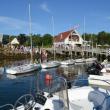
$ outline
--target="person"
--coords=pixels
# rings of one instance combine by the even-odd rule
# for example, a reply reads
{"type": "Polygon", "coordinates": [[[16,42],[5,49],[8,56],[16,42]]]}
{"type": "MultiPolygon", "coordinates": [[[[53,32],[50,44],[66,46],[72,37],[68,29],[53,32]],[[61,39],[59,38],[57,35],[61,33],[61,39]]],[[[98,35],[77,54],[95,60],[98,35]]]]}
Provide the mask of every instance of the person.
{"type": "Polygon", "coordinates": [[[47,62],[47,54],[46,50],[41,50],[41,62],[47,62]]]}

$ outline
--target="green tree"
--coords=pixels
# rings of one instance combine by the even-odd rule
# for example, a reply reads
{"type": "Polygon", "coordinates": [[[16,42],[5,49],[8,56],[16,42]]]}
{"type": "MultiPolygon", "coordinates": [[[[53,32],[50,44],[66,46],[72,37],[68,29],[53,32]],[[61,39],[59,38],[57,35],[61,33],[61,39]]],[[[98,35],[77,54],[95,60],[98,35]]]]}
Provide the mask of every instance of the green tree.
{"type": "Polygon", "coordinates": [[[53,42],[53,37],[49,34],[44,34],[42,40],[43,45],[47,47],[52,46],[53,42]]]}
{"type": "Polygon", "coordinates": [[[21,46],[22,45],[27,41],[27,36],[24,34],[19,34],[17,38],[21,46]]]}
{"type": "Polygon", "coordinates": [[[110,42],[110,38],[109,34],[104,31],[100,31],[102,32],[99,32],[97,36],[97,40],[98,44],[105,45],[103,44],[108,44],[110,42]]]}

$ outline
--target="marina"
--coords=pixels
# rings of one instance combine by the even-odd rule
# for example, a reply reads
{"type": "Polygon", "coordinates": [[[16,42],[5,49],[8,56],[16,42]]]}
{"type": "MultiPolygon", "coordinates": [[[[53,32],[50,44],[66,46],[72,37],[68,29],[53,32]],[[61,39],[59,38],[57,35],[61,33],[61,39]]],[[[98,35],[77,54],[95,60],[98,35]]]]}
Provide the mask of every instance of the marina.
{"type": "Polygon", "coordinates": [[[102,0],[100,2],[95,0],[91,1],[84,0],[84,1],[77,1],[72,0],[63,2],[58,0],[49,1],[22,0],[24,1],[16,0],[7,1],[5,0],[1,0],[0,3],[0,110],[110,110],[110,28],[110,15],[108,10],[110,10],[110,1],[106,1],[102,0]]]}

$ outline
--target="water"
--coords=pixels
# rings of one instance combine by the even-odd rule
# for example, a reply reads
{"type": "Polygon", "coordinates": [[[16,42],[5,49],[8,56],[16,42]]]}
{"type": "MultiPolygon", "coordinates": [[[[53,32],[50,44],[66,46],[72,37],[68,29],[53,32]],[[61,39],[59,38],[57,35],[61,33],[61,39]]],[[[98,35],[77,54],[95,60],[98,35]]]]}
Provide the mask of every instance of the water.
{"type": "Polygon", "coordinates": [[[19,76],[9,75],[5,73],[3,73],[3,74],[0,78],[0,105],[4,105],[5,104],[10,103],[14,104],[15,102],[21,95],[29,93],[33,93],[36,90],[38,90],[38,86],[37,86],[39,83],[40,89],[45,89],[46,85],[45,84],[45,77],[46,73],[52,74],[53,78],[57,76],[59,76],[67,78],[67,80],[72,81],[76,79],[78,75],[79,76],[84,75],[85,73],[85,72],[87,65],[83,64],[84,65],[74,65],[67,67],[61,67],[49,69],[48,70],[44,69],[38,72],[38,71],[33,72],[28,74],[21,75],[19,76]]]}

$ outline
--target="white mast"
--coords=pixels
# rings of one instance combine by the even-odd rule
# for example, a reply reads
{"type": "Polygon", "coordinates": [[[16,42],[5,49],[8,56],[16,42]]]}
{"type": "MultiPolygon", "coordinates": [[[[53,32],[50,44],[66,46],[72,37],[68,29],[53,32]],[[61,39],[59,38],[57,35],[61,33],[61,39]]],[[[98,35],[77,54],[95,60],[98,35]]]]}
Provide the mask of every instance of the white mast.
{"type": "Polygon", "coordinates": [[[84,18],[84,46],[83,53],[83,57],[84,57],[85,45],[85,15],[84,18]]]}
{"type": "Polygon", "coordinates": [[[31,34],[32,30],[31,32],[32,27],[31,20],[31,12],[30,7],[31,9],[30,4],[29,2],[29,33],[30,37],[31,49],[31,62],[33,62],[33,58],[32,47],[32,32],[31,34]]]}
{"type": "Polygon", "coordinates": [[[92,58],[93,56],[93,38],[91,33],[91,41],[92,53],[92,58]]]}
{"type": "Polygon", "coordinates": [[[53,37],[53,42],[54,54],[54,62],[55,60],[55,56],[56,58],[55,54],[55,50],[54,37],[54,19],[52,15],[52,25],[53,37]]]}

